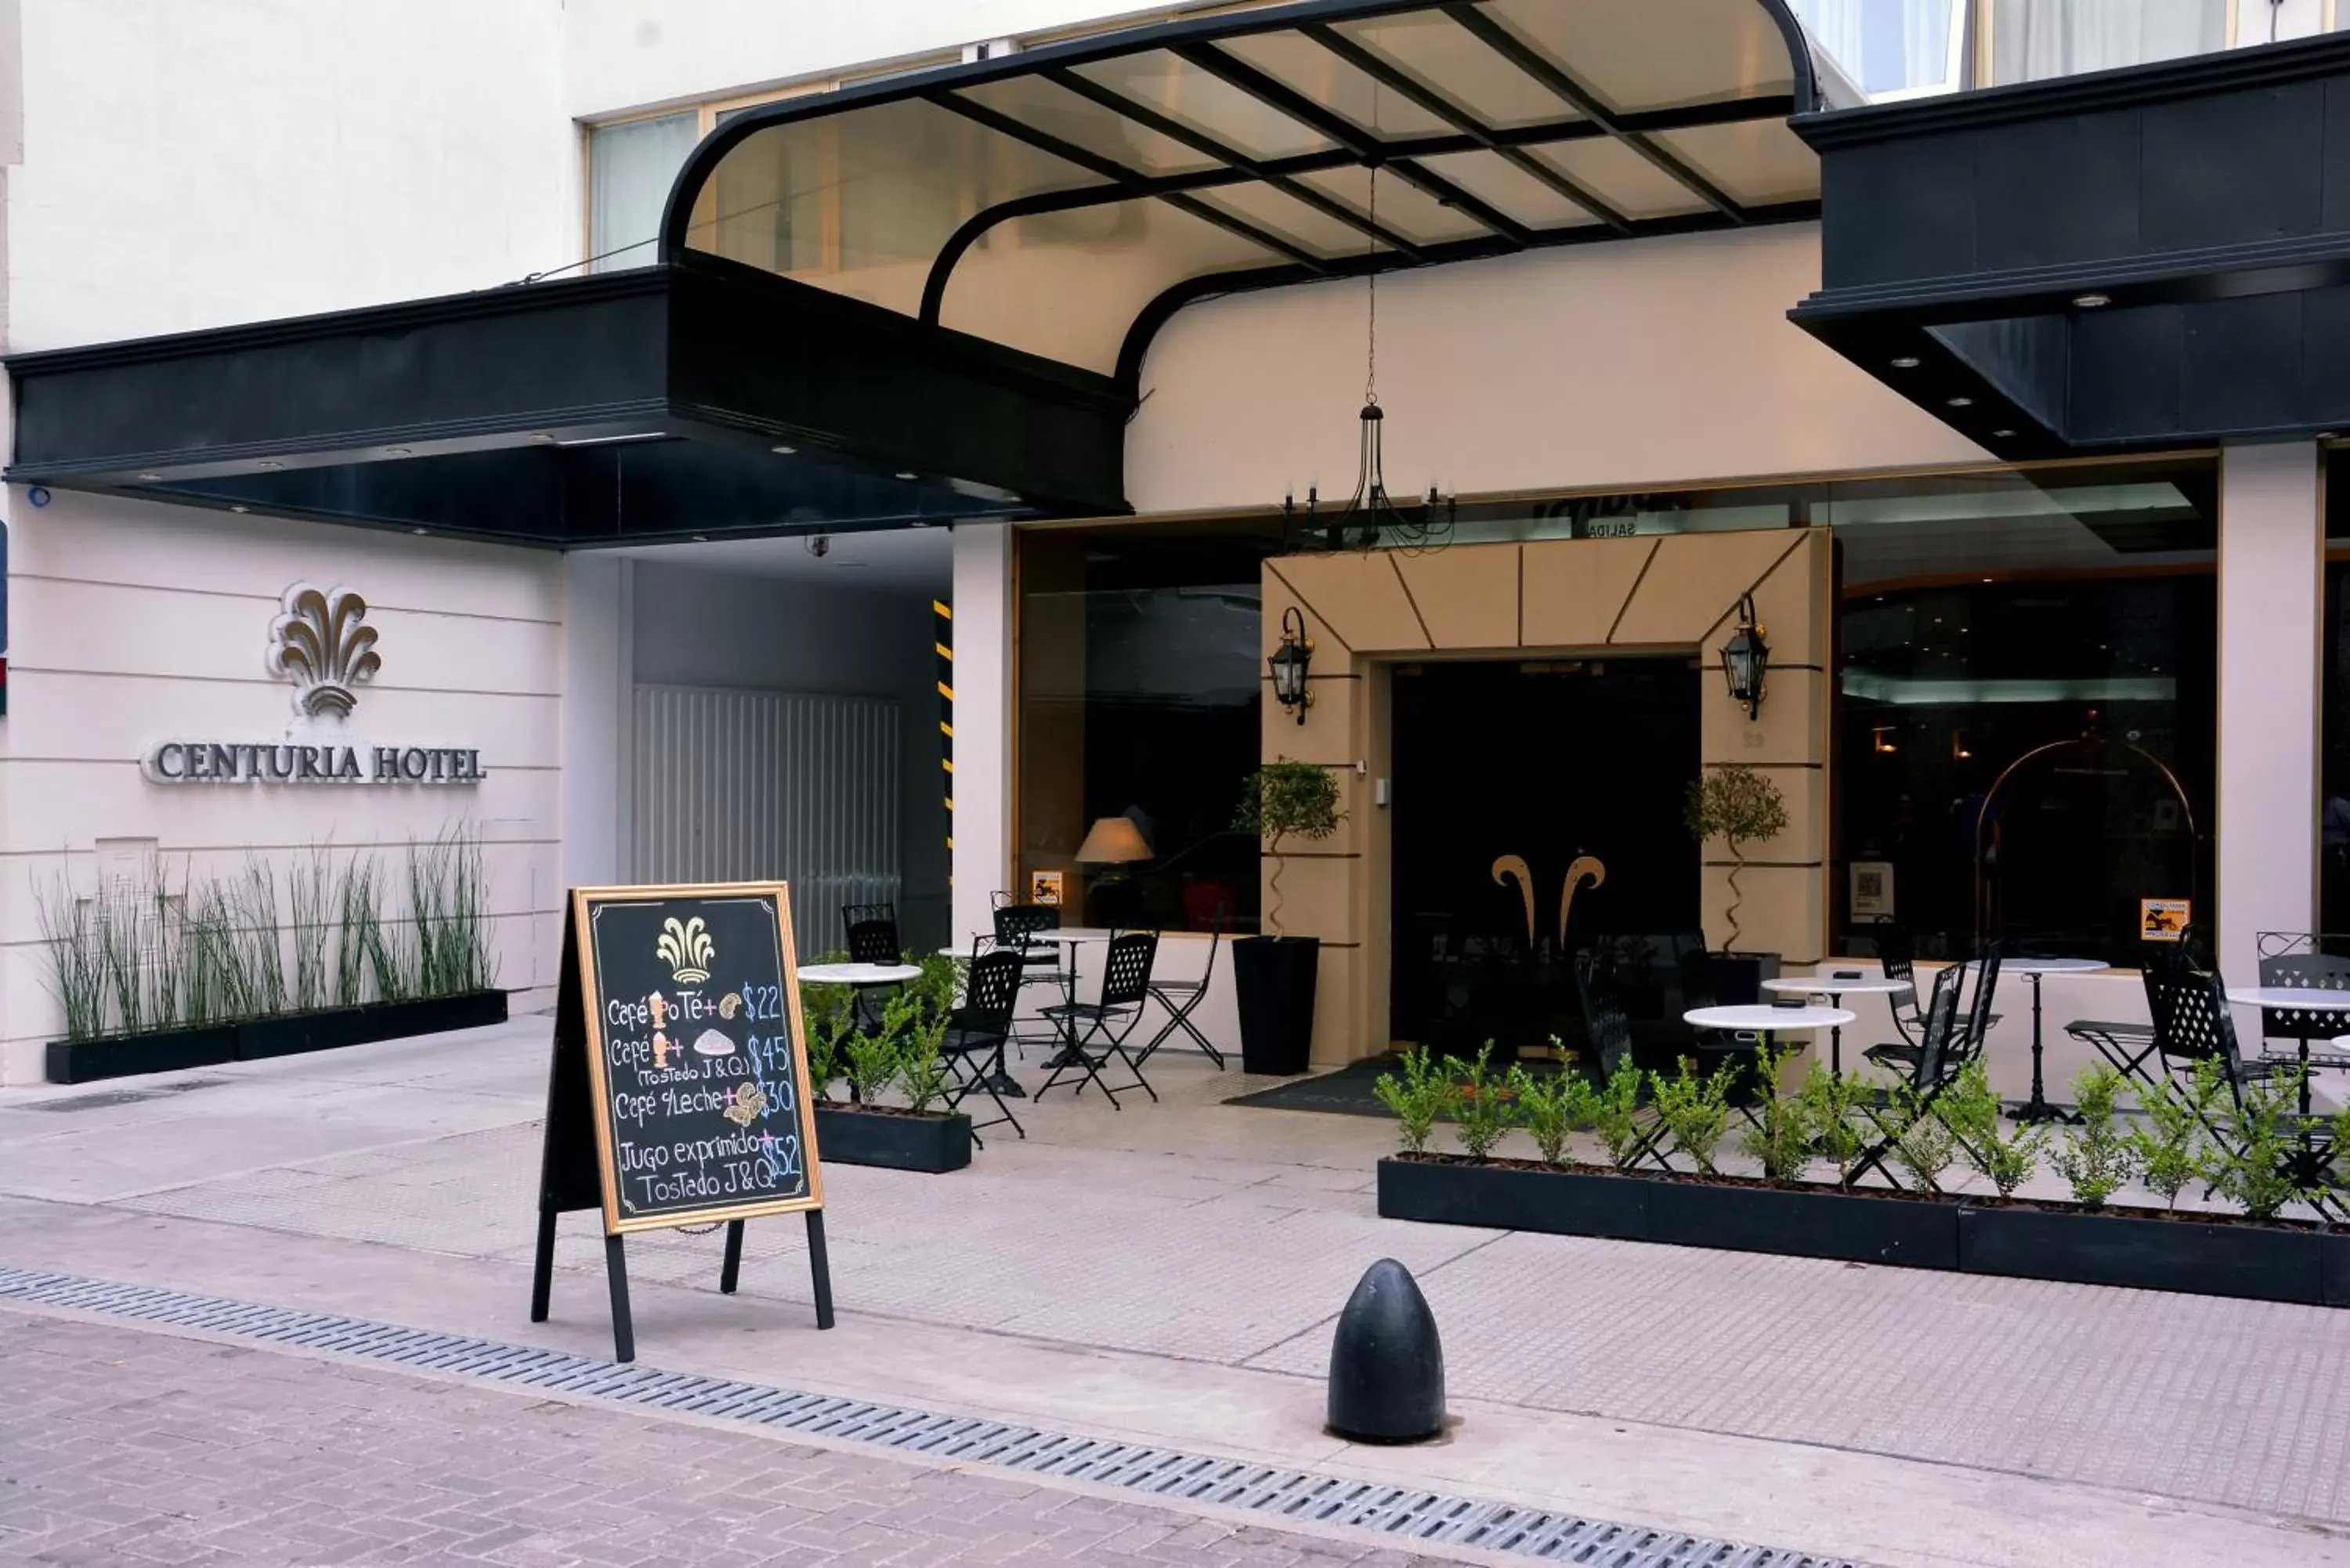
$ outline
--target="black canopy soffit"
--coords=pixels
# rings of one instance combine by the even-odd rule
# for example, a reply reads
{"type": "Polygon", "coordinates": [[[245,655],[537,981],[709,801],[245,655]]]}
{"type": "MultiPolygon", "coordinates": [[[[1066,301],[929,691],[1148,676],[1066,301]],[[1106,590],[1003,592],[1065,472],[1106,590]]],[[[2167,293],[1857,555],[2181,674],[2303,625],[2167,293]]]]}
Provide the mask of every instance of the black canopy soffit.
{"type": "Polygon", "coordinates": [[[889,311],[707,256],[678,264],[239,327],[11,358],[17,437],[9,482],[553,546],[592,546],[723,535],[895,526],[974,517],[1120,512],[1123,426],[1131,406],[1107,379],[951,332],[922,328],[889,311]]]}
{"type": "Polygon", "coordinates": [[[2151,450],[2228,440],[2311,436],[2350,429],[2350,36],[2338,35],[1947,98],[1798,117],[1794,127],[1823,158],[1823,285],[1790,317],[1878,379],[2004,458],[2151,450]]]}
{"type": "MultiPolygon", "coordinates": [[[[1762,183],[1749,191],[1704,168],[1674,138],[1729,128],[1781,135],[1787,117],[1818,101],[1805,36],[1783,0],[1309,0],[1297,4],[1163,24],[782,101],[733,115],[695,149],[673,185],[661,224],[660,254],[669,260],[726,245],[726,225],[854,190],[841,151],[808,147],[830,170],[803,186],[789,172],[737,198],[720,190],[730,160],[766,133],[831,126],[846,147],[890,109],[936,110],[983,133],[997,156],[1042,157],[1065,177],[1045,188],[966,200],[967,213],[915,263],[902,308],[928,326],[942,322],[952,286],[977,249],[1016,222],[1160,202],[1229,236],[1256,257],[1181,276],[1144,299],[1103,364],[1131,392],[1152,336],[1184,304],[1233,292],[1555,246],[1816,218],[1820,208],[1807,158],[1795,190],[1762,183]],[[1585,78],[1586,63],[1528,24],[1555,22],[1566,36],[1606,12],[1639,19],[1656,60],[1689,55],[1714,24],[1743,25],[1738,71],[1777,75],[1774,91],[1735,91],[1729,73],[1709,86],[1676,78],[1670,103],[1625,108],[1585,78]],[[1415,234],[1355,196],[1334,193],[1328,176],[1368,169],[1454,217],[1443,237],[1415,234]],[[1567,161],[1596,146],[1617,154],[1655,210],[1638,212],[1567,161]],[[1387,21],[1428,22],[1427,61],[1355,30],[1387,21]],[[1115,67],[1156,61],[1181,76],[1158,101],[1118,82],[1115,67]],[[1347,87],[1385,96],[1405,128],[1379,132],[1342,104],[1347,87]],[[1280,153],[1250,147],[1230,128],[1253,113],[1310,149],[1280,153]],[[1461,86],[1468,69],[1489,73],[1498,97],[1546,103],[1546,113],[1508,113],[1461,86]],[[1267,213],[1285,211],[1338,238],[1314,244],[1267,213]],[[1468,188],[1463,158],[1482,159],[1480,189],[1468,188]],[[1044,96],[1041,104],[1003,96],[1014,88],[1044,96]],[[1289,49],[1277,71],[1263,50],[1289,49]],[[1151,171],[1146,151],[1179,167],[1151,171]]],[[[1014,186],[980,149],[968,184],[1014,186]]],[[[1607,56],[1617,70],[1635,49],[1607,56]]]]}

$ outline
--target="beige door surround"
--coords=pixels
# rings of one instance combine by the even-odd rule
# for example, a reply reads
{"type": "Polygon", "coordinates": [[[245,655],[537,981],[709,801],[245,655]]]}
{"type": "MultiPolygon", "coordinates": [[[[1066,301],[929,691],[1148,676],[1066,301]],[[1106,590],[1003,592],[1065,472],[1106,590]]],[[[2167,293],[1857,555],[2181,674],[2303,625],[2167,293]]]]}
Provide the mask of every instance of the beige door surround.
{"type": "MultiPolygon", "coordinates": [[[[1816,963],[1826,952],[1828,900],[1828,657],[1834,612],[1830,531],[1807,528],[1453,546],[1417,556],[1395,549],[1294,556],[1267,560],[1262,570],[1263,652],[1277,648],[1284,612],[1297,607],[1315,645],[1305,723],[1263,692],[1263,758],[1314,761],[1336,772],[1347,817],[1334,837],[1264,861],[1268,913],[1274,869],[1281,871],[1281,929],[1323,940],[1313,1059],[1334,1065],[1388,1047],[1388,815],[1374,803],[1373,780],[1390,776],[1388,674],[1394,663],[1436,658],[1686,652],[1702,659],[1700,757],[1703,763],[1746,763],[1765,773],[1784,793],[1791,825],[1777,839],[1747,847],[1747,869],[1740,876],[1739,948],[1778,952],[1788,964],[1816,963]],[[1751,591],[1771,649],[1765,703],[1755,722],[1728,695],[1718,656],[1741,596],[1751,591]]],[[[1705,846],[1700,905],[1710,941],[1725,939],[1731,861],[1719,841],[1705,846]]]]}

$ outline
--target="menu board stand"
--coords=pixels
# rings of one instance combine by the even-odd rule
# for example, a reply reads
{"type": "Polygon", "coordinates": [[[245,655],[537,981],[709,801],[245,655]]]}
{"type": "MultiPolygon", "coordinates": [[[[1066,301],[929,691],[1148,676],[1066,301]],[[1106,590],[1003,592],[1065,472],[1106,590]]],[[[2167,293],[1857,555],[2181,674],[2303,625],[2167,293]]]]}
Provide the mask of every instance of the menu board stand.
{"type": "MultiPolygon", "coordinates": [[[[650,898],[739,896],[742,890],[727,887],[692,889],[585,889],[577,891],[567,917],[544,1138],[530,1321],[546,1322],[549,1314],[557,1220],[565,1211],[599,1210],[606,1219],[605,1256],[617,1362],[634,1360],[634,1336],[624,1253],[625,1231],[663,1224],[663,1218],[623,1220],[607,1103],[612,1087],[600,1061],[604,1032],[591,1025],[599,989],[590,934],[581,923],[598,898],[627,894],[640,903],[650,898]]],[[[761,1214],[795,1208],[805,1212],[816,1326],[830,1330],[835,1321],[822,1209],[816,1184],[813,1137],[806,1139],[803,1198],[755,1205],[761,1214]]],[[[719,1289],[734,1294],[739,1282],[744,1220],[706,1210],[693,1217],[725,1220],[725,1239],[719,1289]]],[[[790,1000],[785,1011],[796,1057],[801,1039],[787,913],[783,913],[779,983],[790,1000]]],[[[806,1081],[803,1065],[796,1075],[782,1072],[775,1081],[795,1090],[806,1081]]],[[[758,890],[773,894],[779,910],[787,910],[781,886],[758,890]]]]}

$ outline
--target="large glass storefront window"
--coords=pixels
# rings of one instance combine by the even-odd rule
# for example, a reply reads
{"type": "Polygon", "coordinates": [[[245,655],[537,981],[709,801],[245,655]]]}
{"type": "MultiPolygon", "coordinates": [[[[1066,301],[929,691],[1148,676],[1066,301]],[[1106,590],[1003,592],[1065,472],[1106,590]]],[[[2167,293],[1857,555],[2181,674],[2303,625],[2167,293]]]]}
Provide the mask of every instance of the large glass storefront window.
{"type": "Polygon", "coordinates": [[[1278,528],[1237,523],[1185,527],[1140,524],[1022,529],[1019,535],[1018,895],[1059,898],[1070,922],[1193,930],[1256,929],[1260,902],[1258,844],[1232,827],[1243,783],[1260,756],[1260,562],[1279,550],[1278,528]]]}
{"type": "Polygon", "coordinates": [[[2350,930],[2350,449],[2336,448],[2326,453],[2325,525],[2323,618],[2320,634],[2321,680],[2319,873],[2320,929],[2328,933],[2350,930]]]}
{"type": "MultiPolygon", "coordinates": [[[[2012,951],[2063,952],[2134,968],[2143,956],[2142,900],[2178,901],[2207,919],[2212,900],[2216,710],[2216,464],[2199,458],[1960,474],[1461,505],[1451,545],[1823,526],[1835,537],[1836,603],[1828,731],[1830,936],[1835,951],[1866,955],[1889,924],[1908,932],[1919,957],[1964,957],[1995,936],[2012,951]]],[[[1229,826],[1241,784],[1261,757],[1259,568],[1266,556],[1329,547],[1326,532],[1260,519],[1021,530],[1019,875],[1087,921],[1204,929],[1222,909],[1241,929],[1253,927],[1259,900],[1256,845],[1229,826]],[[1120,841],[1130,862],[1093,857],[1120,841]]],[[[2350,700],[2328,687],[2328,764],[2350,799],[2350,700]]],[[[2342,692],[2350,692],[2350,634],[2336,584],[2329,612],[2342,692]]],[[[2336,838],[2350,889],[2350,803],[2336,838]]]]}
{"type": "Polygon", "coordinates": [[[2012,951],[2061,952],[2134,967],[2143,953],[2141,899],[2183,899],[2206,918],[2213,890],[2213,790],[2216,720],[2216,476],[2208,461],[1831,485],[1810,515],[1835,528],[1839,569],[1833,791],[1836,866],[1831,891],[1839,948],[1865,952],[1879,919],[1908,930],[1921,957],[1963,956],[1994,935],[2012,951]]]}

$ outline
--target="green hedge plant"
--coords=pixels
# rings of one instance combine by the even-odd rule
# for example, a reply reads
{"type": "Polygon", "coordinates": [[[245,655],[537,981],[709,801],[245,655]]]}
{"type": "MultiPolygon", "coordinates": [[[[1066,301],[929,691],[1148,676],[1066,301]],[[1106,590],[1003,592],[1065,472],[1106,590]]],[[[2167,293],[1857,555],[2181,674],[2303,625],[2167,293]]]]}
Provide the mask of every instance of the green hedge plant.
{"type": "Polygon", "coordinates": [[[2051,1152],[2051,1162],[2070,1185],[2074,1199],[2087,1209],[2097,1210],[2129,1179],[2137,1165],[2132,1139],[2119,1123],[2118,1106],[2124,1080],[2111,1066],[2096,1064],[2085,1069],[2074,1081],[2075,1122],[2067,1127],[2051,1152]]]}
{"type": "Polygon", "coordinates": [[[1435,1061],[1426,1046],[1402,1052],[1399,1058],[1400,1070],[1383,1073],[1373,1084],[1374,1096],[1397,1117],[1404,1152],[1415,1155],[1425,1154],[1437,1122],[1448,1112],[1454,1096],[1454,1087],[1444,1064],[1435,1061]]]}
{"type": "Polygon", "coordinates": [[[1775,1049],[1764,1048],[1757,1053],[1755,1071],[1758,1078],[1752,1121],[1740,1133],[1738,1147],[1761,1167],[1764,1180],[1783,1183],[1801,1179],[1812,1160],[1810,1128],[1800,1100],[1779,1093],[1780,1075],[1800,1048],[1784,1046],[1775,1049]]]}
{"type": "Polygon", "coordinates": [[[1679,1148],[1691,1158],[1702,1174],[1716,1173],[1716,1156],[1728,1130],[1730,1073],[1699,1074],[1691,1058],[1681,1057],[1676,1076],[1653,1075],[1654,1109],[1679,1148]]]}
{"type": "Polygon", "coordinates": [[[1471,1062],[1450,1057],[1447,1062],[1448,1075],[1453,1080],[1456,1135],[1464,1153],[1475,1160],[1487,1160],[1515,1118],[1505,1078],[1491,1071],[1492,1043],[1489,1041],[1471,1062]]]}

